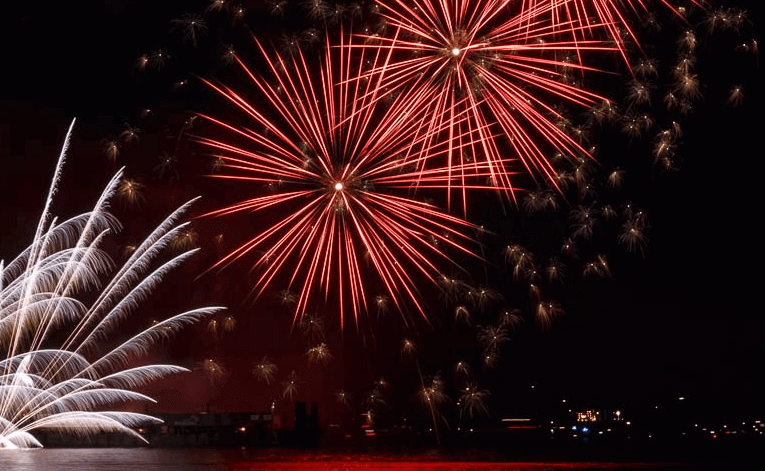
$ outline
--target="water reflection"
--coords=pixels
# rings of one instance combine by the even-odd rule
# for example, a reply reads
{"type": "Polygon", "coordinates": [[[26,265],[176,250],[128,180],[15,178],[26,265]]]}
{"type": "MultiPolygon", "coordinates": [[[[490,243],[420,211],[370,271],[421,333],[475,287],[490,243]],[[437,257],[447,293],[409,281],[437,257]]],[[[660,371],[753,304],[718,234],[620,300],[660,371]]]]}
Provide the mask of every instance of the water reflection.
{"type": "Polygon", "coordinates": [[[28,450],[0,450],[0,469],[11,471],[59,471],[63,470],[80,471],[112,470],[171,471],[212,471],[232,469],[230,465],[235,456],[231,456],[231,450],[170,449],[128,448],[107,449],[103,448],[91,449],[60,449],[44,448],[28,450]]]}
{"type": "Polygon", "coordinates": [[[208,449],[96,448],[57,449],[46,448],[30,450],[0,450],[0,470],[6,471],[103,471],[107,470],[132,471],[219,471],[384,471],[533,471],[574,470],[578,471],[641,470],[708,470],[725,468],[678,463],[595,463],[591,462],[521,463],[446,461],[436,453],[401,458],[388,455],[369,455],[334,453],[306,453],[295,450],[208,449]]]}

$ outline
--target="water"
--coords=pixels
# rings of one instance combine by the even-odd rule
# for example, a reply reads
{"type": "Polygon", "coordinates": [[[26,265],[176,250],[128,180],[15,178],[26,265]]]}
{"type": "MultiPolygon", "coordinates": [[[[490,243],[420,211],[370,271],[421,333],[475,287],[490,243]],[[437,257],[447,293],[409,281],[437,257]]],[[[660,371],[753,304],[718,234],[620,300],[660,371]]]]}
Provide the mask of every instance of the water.
{"type": "Polygon", "coordinates": [[[587,462],[506,462],[454,460],[436,453],[426,453],[404,457],[389,455],[307,452],[297,450],[180,448],[176,449],[132,448],[76,448],[68,449],[45,448],[29,450],[0,450],[0,471],[106,471],[110,470],[129,471],[252,471],[256,470],[269,471],[548,471],[563,470],[586,471],[637,470],[676,471],[736,469],[724,465],[689,463],[651,463],[629,462],[613,463],[587,462]]]}

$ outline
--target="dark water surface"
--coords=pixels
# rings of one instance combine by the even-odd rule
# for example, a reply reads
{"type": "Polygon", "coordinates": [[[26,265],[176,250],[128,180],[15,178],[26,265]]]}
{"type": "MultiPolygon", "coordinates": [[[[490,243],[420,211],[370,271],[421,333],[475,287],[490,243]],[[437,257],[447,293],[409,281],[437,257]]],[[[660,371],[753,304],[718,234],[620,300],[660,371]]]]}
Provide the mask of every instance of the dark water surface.
{"type": "Polygon", "coordinates": [[[474,461],[469,454],[457,459],[434,452],[407,456],[379,455],[375,454],[303,452],[299,450],[237,449],[209,449],[191,448],[167,449],[145,448],[81,448],[63,449],[46,448],[30,450],[0,450],[0,471],[56,471],[60,470],[83,471],[121,470],[160,471],[215,471],[220,470],[247,471],[251,470],[280,471],[500,471],[594,470],[598,471],[619,470],[721,470],[734,468],[718,463],[647,462],[543,462],[500,462],[483,458],[474,461]]]}

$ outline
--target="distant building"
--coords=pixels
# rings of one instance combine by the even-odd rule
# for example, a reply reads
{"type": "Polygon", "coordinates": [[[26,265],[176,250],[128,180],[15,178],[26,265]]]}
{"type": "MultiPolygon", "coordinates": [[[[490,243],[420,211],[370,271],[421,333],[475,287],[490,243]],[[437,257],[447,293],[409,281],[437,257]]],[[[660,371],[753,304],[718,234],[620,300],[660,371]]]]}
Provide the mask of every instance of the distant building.
{"type": "Polygon", "coordinates": [[[151,446],[165,447],[184,446],[233,446],[274,445],[278,443],[279,438],[273,426],[274,416],[269,412],[261,413],[208,413],[186,414],[159,414],[158,418],[162,419],[163,423],[142,428],[138,430],[146,438],[151,446]]]}
{"type": "Polygon", "coordinates": [[[597,422],[602,420],[600,411],[589,409],[590,410],[578,411],[576,414],[576,422],[597,422]]]}
{"type": "Polygon", "coordinates": [[[575,412],[575,418],[576,422],[601,422],[606,421],[621,422],[625,421],[623,414],[620,410],[612,410],[612,411],[592,409],[586,409],[575,412]]]}

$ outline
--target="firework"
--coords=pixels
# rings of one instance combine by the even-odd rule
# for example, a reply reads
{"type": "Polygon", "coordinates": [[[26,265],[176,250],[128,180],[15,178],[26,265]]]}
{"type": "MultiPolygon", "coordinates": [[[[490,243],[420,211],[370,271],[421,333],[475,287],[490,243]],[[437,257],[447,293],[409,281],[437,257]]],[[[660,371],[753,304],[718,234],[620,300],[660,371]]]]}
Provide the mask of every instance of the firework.
{"type": "Polygon", "coordinates": [[[402,340],[401,354],[406,356],[411,357],[416,353],[416,347],[415,343],[411,340],[406,338],[402,340]]]}
{"type": "Polygon", "coordinates": [[[259,296],[279,275],[288,277],[288,292],[296,292],[295,323],[300,322],[316,295],[326,298],[335,290],[342,326],[348,313],[356,323],[360,313],[374,307],[371,297],[368,301],[365,265],[376,275],[375,283],[402,313],[407,300],[424,316],[415,279],[417,273],[433,280],[438,272],[437,263],[454,264],[447,251],[473,256],[468,247],[472,239],[465,233],[474,226],[412,196],[414,187],[439,189],[450,185],[449,169],[432,169],[425,173],[411,168],[413,160],[425,160],[446,152],[444,145],[435,145],[423,120],[428,111],[402,96],[385,104],[375,98],[383,94],[379,80],[352,80],[365,62],[378,60],[381,56],[363,51],[351,59],[351,48],[328,48],[318,76],[301,51],[286,57],[273,57],[256,41],[273,81],[253,72],[240,58],[236,61],[267,104],[271,118],[231,88],[206,81],[261,130],[228,123],[211,116],[204,116],[231,139],[203,137],[198,139],[216,159],[225,160],[225,167],[213,178],[251,183],[256,196],[200,216],[206,218],[247,212],[260,215],[264,229],[220,260],[212,269],[223,268],[240,259],[254,255],[253,269],[260,271],[252,292],[259,296]]]}
{"type": "Polygon", "coordinates": [[[418,397],[427,410],[430,416],[437,441],[440,443],[439,423],[442,422],[448,427],[448,424],[442,410],[445,406],[451,403],[451,400],[444,390],[444,384],[439,374],[426,379],[421,377],[422,387],[418,393],[418,397]]]}
{"type": "Polygon", "coordinates": [[[512,330],[523,322],[523,318],[522,313],[519,309],[505,309],[500,315],[498,319],[498,326],[508,328],[512,330]]]}
{"type": "MultiPolygon", "coordinates": [[[[640,47],[640,41],[632,25],[633,18],[637,16],[650,25],[657,21],[651,16],[659,4],[680,18],[685,18],[690,7],[702,7],[706,0],[686,0],[675,6],[667,0],[559,0],[552,1],[540,0],[523,0],[523,11],[532,11],[544,5],[552,6],[547,12],[556,30],[572,33],[575,40],[586,40],[598,31],[604,32],[617,49],[624,60],[628,63],[628,41],[640,47]]],[[[732,23],[738,16],[729,12],[724,12],[714,18],[717,20],[724,19],[732,23]]]]}
{"type": "Polygon", "coordinates": [[[471,313],[468,307],[463,305],[460,305],[454,308],[454,318],[457,323],[462,325],[469,326],[471,323],[471,313]]]}
{"type": "Polygon", "coordinates": [[[207,26],[204,18],[197,14],[185,14],[181,17],[171,21],[172,29],[181,33],[184,41],[189,43],[196,47],[197,43],[201,36],[205,35],[207,31],[207,26]]]}
{"type": "MultiPolygon", "coordinates": [[[[393,33],[387,36],[361,35],[368,43],[363,48],[383,48],[388,59],[362,76],[380,75],[387,89],[400,91],[431,113],[429,144],[446,141],[448,148],[438,165],[447,167],[463,185],[448,188],[450,203],[453,190],[463,198],[463,211],[468,212],[463,186],[477,171],[486,176],[487,184],[515,200],[514,171],[502,155],[513,155],[520,158],[528,174],[555,186],[555,169],[547,156],[557,152],[567,155],[588,155],[587,151],[557,124],[565,119],[556,106],[562,104],[589,107],[604,100],[569,80],[573,72],[583,73],[594,69],[570,58],[610,50],[604,43],[579,37],[581,32],[602,28],[574,18],[566,21],[565,28],[548,19],[555,8],[572,2],[541,2],[520,10],[509,0],[446,0],[435,4],[421,0],[410,2],[391,0],[380,2],[380,13],[393,33]],[[464,143],[464,136],[471,136],[472,140],[464,143]]],[[[419,168],[428,169],[424,162],[419,168]]]]}
{"type": "Polygon", "coordinates": [[[324,322],[322,318],[306,314],[302,318],[299,324],[301,330],[308,341],[311,342],[323,341],[325,339],[324,330],[324,322]]]}
{"type": "Polygon", "coordinates": [[[385,383],[377,381],[374,382],[371,390],[365,397],[362,404],[365,409],[369,412],[374,412],[375,410],[387,405],[383,396],[385,388],[385,383]]]}
{"type": "Polygon", "coordinates": [[[564,314],[564,312],[560,304],[554,301],[546,301],[538,303],[536,311],[536,321],[538,326],[543,329],[549,328],[554,319],[564,314]]]}
{"type": "Polygon", "coordinates": [[[743,87],[739,85],[735,85],[730,90],[728,99],[726,103],[731,106],[739,106],[743,101],[744,96],[743,87]]]}
{"type": "Polygon", "coordinates": [[[222,381],[224,379],[228,372],[220,360],[212,358],[206,358],[200,362],[197,368],[200,371],[206,376],[210,384],[212,385],[222,381]]]}
{"type": "Polygon", "coordinates": [[[555,258],[551,258],[548,262],[545,268],[545,272],[547,280],[550,283],[562,281],[565,275],[565,264],[555,258]]]}
{"type": "Polygon", "coordinates": [[[468,296],[472,304],[479,312],[484,313],[496,302],[502,299],[502,295],[494,290],[487,287],[481,287],[469,291],[468,296]]]}
{"type": "Polygon", "coordinates": [[[482,416],[488,416],[489,414],[488,408],[486,402],[491,393],[487,390],[481,389],[475,384],[469,384],[462,390],[458,404],[459,406],[459,413],[461,418],[465,416],[471,419],[482,416]]]}
{"type": "Polygon", "coordinates": [[[314,347],[309,348],[306,354],[308,358],[309,364],[314,364],[319,363],[325,366],[333,358],[326,343],[321,343],[314,347]]]}
{"type": "Polygon", "coordinates": [[[648,239],[646,233],[647,233],[648,225],[645,218],[637,216],[627,219],[622,226],[622,231],[618,236],[618,241],[623,245],[631,252],[639,251],[644,256],[647,249],[648,239]]]}
{"type": "Polygon", "coordinates": [[[289,401],[293,401],[295,395],[297,394],[298,388],[301,383],[294,369],[289,375],[282,383],[283,391],[282,395],[285,400],[289,401]]]}
{"type": "Polygon", "coordinates": [[[485,327],[480,327],[477,336],[478,341],[482,346],[484,351],[497,353],[502,345],[510,339],[505,328],[492,326],[483,326],[485,327]]]}
{"type": "MultiPolygon", "coordinates": [[[[587,263],[584,268],[583,273],[584,277],[595,277],[606,278],[611,276],[610,268],[607,260],[605,256],[599,253],[595,258],[587,263]]],[[[548,312],[547,306],[540,302],[540,307],[544,312],[548,312]]],[[[545,318],[549,316],[541,316],[545,318]]]]}
{"type": "Polygon", "coordinates": [[[160,420],[140,413],[108,411],[109,406],[127,401],[153,401],[148,397],[133,390],[167,375],[189,370],[173,365],[131,366],[135,359],[146,353],[152,345],[182,328],[222,309],[215,307],[188,311],[152,325],[106,353],[100,352],[100,345],[113,334],[169,271],[187,259],[195,250],[185,252],[157,266],[155,260],[185,224],[176,224],[190,202],[173,213],[131,253],[126,262],[110,277],[111,261],[102,248],[108,233],[119,229],[119,224],[107,211],[108,199],[119,190],[121,171],[110,181],[92,211],[60,223],[51,215],[50,206],[59,181],[70,134],[71,126],[55,172],[45,206],[31,245],[7,265],[0,262],[0,342],[6,354],[0,365],[0,448],[35,447],[43,446],[32,433],[40,429],[91,436],[106,432],[123,433],[145,441],[132,427],[160,420]],[[80,296],[100,287],[96,297],[80,296]],[[95,300],[87,305],[81,298],[95,300]]]}
{"type": "Polygon", "coordinates": [[[115,163],[120,153],[120,148],[118,142],[114,140],[110,140],[103,143],[103,151],[106,156],[111,163],[115,163]]]}
{"type": "Polygon", "coordinates": [[[171,242],[171,247],[176,250],[181,251],[189,250],[195,248],[198,240],[198,234],[193,228],[187,227],[178,232],[171,242]]]}
{"type": "Polygon", "coordinates": [[[141,131],[138,127],[133,126],[126,124],[123,130],[119,136],[120,141],[126,144],[134,144],[138,142],[141,131]]]}
{"type": "Polygon", "coordinates": [[[154,169],[154,173],[160,178],[168,177],[169,180],[173,180],[178,178],[178,172],[176,168],[177,164],[177,160],[174,156],[170,155],[165,152],[163,155],[158,158],[158,162],[154,169]]]}
{"type": "Polygon", "coordinates": [[[265,356],[259,363],[254,366],[252,372],[260,381],[264,381],[268,385],[269,385],[278,369],[277,365],[270,360],[265,356]]]}
{"type": "Polygon", "coordinates": [[[143,202],[144,200],[143,192],[144,186],[143,184],[134,179],[125,178],[121,180],[117,189],[117,194],[120,198],[125,206],[133,206],[143,202]]]}

